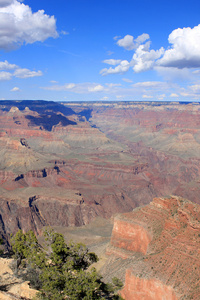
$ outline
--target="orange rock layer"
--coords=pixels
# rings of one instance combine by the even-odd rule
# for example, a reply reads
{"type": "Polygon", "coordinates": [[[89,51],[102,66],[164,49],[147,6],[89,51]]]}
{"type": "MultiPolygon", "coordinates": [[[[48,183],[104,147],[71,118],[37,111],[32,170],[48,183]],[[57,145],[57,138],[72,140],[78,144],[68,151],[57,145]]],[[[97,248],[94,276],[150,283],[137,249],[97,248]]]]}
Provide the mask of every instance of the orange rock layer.
{"type": "Polygon", "coordinates": [[[137,277],[131,273],[131,270],[127,270],[126,275],[126,283],[125,288],[121,291],[121,295],[124,299],[141,300],[177,300],[177,298],[173,290],[170,286],[164,285],[161,281],[153,279],[151,280],[137,277]]]}
{"type": "Polygon", "coordinates": [[[199,300],[200,291],[200,206],[175,195],[167,198],[156,198],[148,205],[134,210],[133,212],[120,215],[115,218],[113,232],[108,253],[130,260],[129,268],[126,272],[125,286],[120,294],[127,300],[138,300],[142,299],[149,300],[159,300],[192,299],[199,300]]]}

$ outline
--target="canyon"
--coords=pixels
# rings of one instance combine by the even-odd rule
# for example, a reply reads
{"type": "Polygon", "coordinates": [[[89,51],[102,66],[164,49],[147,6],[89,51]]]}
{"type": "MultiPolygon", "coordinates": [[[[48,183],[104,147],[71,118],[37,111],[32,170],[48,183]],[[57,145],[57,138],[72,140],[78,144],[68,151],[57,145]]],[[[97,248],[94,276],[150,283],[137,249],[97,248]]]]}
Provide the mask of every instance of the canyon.
{"type": "Polygon", "coordinates": [[[153,197],[173,194],[187,198],[196,203],[200,203],[199,194],[200,170],[200,123],[199,119],[200,107],[199,103],[153,102],[109,102],[59,103],[48,101],[2,101],[0,105],[0,168],[1,234],[5,237],[19,228],[26,230],[33,229],[36,233],[40,233],[43,226],[81,226],[89,223],[97,217],[109,218],[118,213],[128,212],[135,208],[149,203],[153,197]]]}
{"type": "Polygon", "coordinates": [[[0,234],[5,242],[5,248],[9,248],[9,237],[20,229],[24,231],[31,229],[40,237],[45,226],[51,226],[71,236],[84,241],[84,233],[91,248],[103,255],[106,262],[101,271],[107,281],[116,275],[126,283],[121,293],[125,299],[163,299],[163,295],[172,300],[181,299],[198,299],[199,287],[198,247],[200,188],[200,103],[159,102],[66,102],[62,103],[49,101],[1,101],[0,103],[0,234]],[[111,241],[105,252],[105,248],[111,233],[112,222],[113,226],[111,241]],[[186,257],[188,265],[183,264],[186,257]],[[101,220],[99,224],[96,220],[101,220]],[[86,228],[91,228],[88,232],[86,228]]]}

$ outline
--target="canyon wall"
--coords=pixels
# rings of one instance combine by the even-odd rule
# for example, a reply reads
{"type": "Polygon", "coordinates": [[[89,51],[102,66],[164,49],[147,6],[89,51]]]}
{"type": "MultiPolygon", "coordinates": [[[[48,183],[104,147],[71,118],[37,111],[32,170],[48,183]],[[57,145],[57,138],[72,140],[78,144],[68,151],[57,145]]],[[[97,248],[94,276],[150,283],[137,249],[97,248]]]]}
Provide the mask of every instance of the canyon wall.
{"type": "MultiPolygon", "coordinates": [[[[121,258],[121,262],[116,273],[125,272],[123,265],[127,266],[125,281],[125,285],[120,294],[127,300],[138,299],[167,299],[171,300],[182,299],[199,299],[200,289],[200,285],[199,281],[200,275],[200,250],[200,206],[180,197],[174,196],[164,198],[154,198],[150,204],[136,209],[131,212],[120,215],[115,218],[113,231],[111,241],[106,254],[121,258]]],[[[114,260],[109,267],[110,268],[116,264],[114,260]]]]}
{"type": "MultiPolygon", "coordinates": [[[[97,216],[109,218],[118,213],[128,212],[139,206],[148,204],[153,197],[173,194],[190,199],[194,202],[200,203],[199,197],[200,189],[199,185],[200,171],[200,125],[199,120],[200,104],[156,103],[152,102],[72,103],[58,103],[42,101],[2,101],[0,107],[0,200],[2,204],[1,221],[1,231],[10,234],[12,230],[32,228],[38,233],[44,225],[78,226],[88,224],[97,216]],[[7,203],[12,203],[10,210],[6,210],[7,203]],[[33,201],[31,208],[29,199],[38,199],[33,201]],[[7,225],[12,218],[12,226],[7,225]]],[[[143,233],[146,244],[142,249],[145,254],[152,236],[145,227],[143,233]]],[[[123,244],[122,233],[121,240],[119,234],[119,243],[123,244]]],[[[134,247],[130,241],[130,251],[134,247]]]]}

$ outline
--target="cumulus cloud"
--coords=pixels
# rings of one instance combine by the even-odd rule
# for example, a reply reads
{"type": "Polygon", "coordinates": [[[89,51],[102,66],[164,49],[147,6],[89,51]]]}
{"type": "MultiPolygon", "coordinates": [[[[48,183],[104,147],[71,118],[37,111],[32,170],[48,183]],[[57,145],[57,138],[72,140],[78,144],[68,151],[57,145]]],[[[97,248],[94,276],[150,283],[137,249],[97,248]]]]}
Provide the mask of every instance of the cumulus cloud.
{"type": "Polygon", "coordinates": [[[99,92],[104,90],[104,87],[103,86],[99,84],[100,85],[97,85],[93,87],[88,87],[88,91],[91,92],[99,92]]]}
{"type": "Polygon", "coordinates": [[[0,71],[0,81],[2,81],[11,80],[12,76],[13,75],[9,72],[2,71],[1,73],[0,71]]]}
{"type": "Polygon", "coordinates": [[[29,78],[33,77],[42,76],[43,74],[40,70],[38,71],[31,71],[28,69],[24,68],[20,68],[18,69],[14,72],[14,76],[18,78],[29,78]]]}
{"type": "Polygon", "coordinates": [[[144,94],[143,96],[142,94],[142,98],[146,99],[150,99],[154,97],[152,95],[148,95],[144,94]]]}
{"type": "Polygon", "coordinates": [[[124,73],[128,71],[131,66],[136,74],[137,73],[145,71],[152,69],[155,65],[156,61],[164,54],[164,48],[160,48],[159,50],[150,50],[150,41],[146,41],[149,39],[149,35],[145,33],[139,36],[134,40],[133,36],[129,35],[127,35],[122,39],[118,40],[117,44],[127,50],[134,50],[135,52],[130,62],[126,60],[114,59],[106,60],[102,61],[111,65],[117,66],[115,68],[109,67],[111,68],[105,68],[100,71],[100,74],[104,76],[110,74],[115,74],[124,73]]]}
{"type": "Polygon", "coordinates": [[[18,68],[18,66],[17,65],[8,63],[8,62],[6,59],[3,63],[3,61],[0,62],[0,70],[12,70],[18,68]]]}
{"type": "Polygon", "coordinates": [[[192,91],[192,92],[196,93],[200,93],[200,84],[197,84],[190,86],[190,88],[192,91]]]}
{"type": "Polygon", "coordinates": [[[134,40],[134,37],[130,35],[127,35],[123,38],[117,41],[117,45],[121,47],[122,47],[127,50],[131,50],[135,49],[141,44],[147,40],[149,39],[149,35],[145,33],[143,33],[143,34],[139,36],[134,40]]]}
{"type": "Polygon", "coordinates": [[[16,92],[20,91],[20,88],[19,87],[15,87],[11,89],[11,92],[16,92]]]}
{"type": "Polygon", "coordinates": [[[159,50],[150,49],[151,42],[148,34],[144,33],[135,39],[132,35],[127,35],[122,38],[116,37],[118,46],[123,47],[124,49],[133,51],[132,58],[130,56],[130,60],[117,59],[113,60],[105,60],[104,62],[116,67],[104,68],[99,72],[104,76],[110,74],[117,74],[127,72],[131,66],[135,73],[143,72],[154,69],[167,80],[172,80],[175,78],[185,79],[191,77],[191,72],[188,71],[192,68],[195,69],[192,74],[197,75],[199,74],[200,62],[200,24],[191,29],[190,27],[184,28],[179,28],[172,31],[168,39],[170,46],[165,50],[162,46],[159,50]]]}
{"type": "Polygon", "coordinates": [[[105,68],[100,71],[100,74],[103,76],[105,76],[109,74],[115,74],[124,73],[128,71],[131,65],[130,64],[127,60],[122,60],[124,61],[121,61],[119,65],[118,65],[114,68],[110,67],[109,69],[105,68]]]}
{"type": "Polygon", "coordinates": [[[21,78],[23,79],[33,77],[42,76],[43,74],[40,70],[38,71],[32,71],[26,68],[21,68],[15,64],[11,64],[6,60],[4,61],[0,61],[0,70],[2,70],[5,72],[0,72],[0,80],[9,80],[13,77],[21,78]],[[7,72],[9,69],[9,71],[13,70],[13,72],[7,72]]]}
{"type": "Polygon", "coordinates": [[[196,68],[200,67],[200,24],[193,28],[187,27],[189,28],[179,28],[173,31],[169,36],[168,40],[171,45],[171,48],[166,50],[163,56],[159,61],[159,65],[169,67],[174,67],[182,69],[183,68],[196,68]]]}
{"type": "Polygon", "coordinates": [[[16,0],[11,1],[7,0],[2,0],[0,3],[0,48],[7,50],[14,48],[23,44],[22,43],[31,44],[37,41],[43,41],[50,37],[55,37],[59,36],[56,30],[56,21],[54,17],[49,15],[45,14],[44,10],[40,10],[34,13],[28,5],[25,5],[16,0]]]}
{"type": "Polygon", "coordinates": [[[15,1],[13,0],[0,0],[0,8],[3,7],[5,7],[10,5],[15,1]]]}
{"type": "Polygon", "coordinates": [[[159,50],[149,50],[150,44],[150,42],[148,42],[143,45],[140,45],[136,50],[133,56],[132,60],[134,64],[133,69],[136,73],[137,73],[149,70],[153,68],[155,64],[155,61],[161,57],[162,56],[164,52],[164,48],[160,48],[159,50]]]}
{"type": "Polygon", "coordinates": [[[175,93],[172,93],[171,92],[170,97],[174,98],[178,98],[179,96],[179,95],[175,93]]]}

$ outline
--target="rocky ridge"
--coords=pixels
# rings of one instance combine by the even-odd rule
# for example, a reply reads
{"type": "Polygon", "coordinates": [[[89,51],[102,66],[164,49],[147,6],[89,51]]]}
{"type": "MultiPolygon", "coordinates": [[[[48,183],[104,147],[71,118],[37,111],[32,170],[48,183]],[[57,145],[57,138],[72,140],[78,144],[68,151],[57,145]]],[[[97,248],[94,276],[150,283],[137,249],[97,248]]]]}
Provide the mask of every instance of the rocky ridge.
{"type": "MultiPolygon", "coordinates": [[[[107,254],[112,256],[108,264],[110,269],[113,269],[116,274],[121,273],[125,274],[124,266],[126,266],[125,286],[120,294],[127,300],[132,299],[147,299],[151,300],[156,299],[160,300],[165,299],[173,300],[180,299],[199,299],[200,289],[200,267],[199,263],[200,255],[200,206],[182,198],[174,196],[163,198],[154,198],[150,204],[136,209],[132,212],[119,215],[115,218],[110,246],[107,250],[107,254]]],[[[105,268],[104,272],[109,270],[105,268]]]]}

